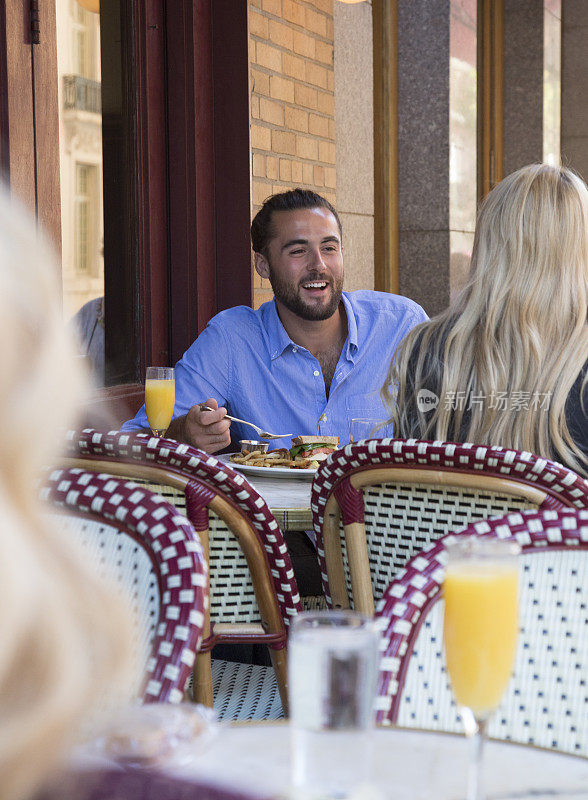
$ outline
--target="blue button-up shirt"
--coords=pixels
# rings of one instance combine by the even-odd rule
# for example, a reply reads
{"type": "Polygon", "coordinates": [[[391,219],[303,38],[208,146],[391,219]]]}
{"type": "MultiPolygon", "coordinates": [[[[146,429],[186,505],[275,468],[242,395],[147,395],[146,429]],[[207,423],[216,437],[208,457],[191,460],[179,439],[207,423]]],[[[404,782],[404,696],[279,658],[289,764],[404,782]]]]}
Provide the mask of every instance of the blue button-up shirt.
{"type": "MultiPolygon", "coordinates": [[[[192,406],[210,397],[226,407],[229,414],[251,421],[270,432],[298,435],[338,435],[342,444],[348,442],[350,419],[357,417],[385,419],[390,416],[379,395],[395,349],[407,332],[428,318],[422,308],[405,297],[371,291],[355,291],[341,295],[348,321],[348,334],[332,379],[328,399],[319,361],[306,349],[291,340],[280,320],[273,300],[264,304],[257,310],[242,306],[231,308],[215,316],[175,367],[176,393],[174,418],[186,414],[192,406]]],[[[134,419],[123,424],[123,430],[136,430],[148,427],[144,405],[134,419]]],[[[230,427],[233,441],[256,436],[251,428],[233,422],[230,427]]],[[[291,447],[289,438],[272,441],[274,447],[291,447]]]]}

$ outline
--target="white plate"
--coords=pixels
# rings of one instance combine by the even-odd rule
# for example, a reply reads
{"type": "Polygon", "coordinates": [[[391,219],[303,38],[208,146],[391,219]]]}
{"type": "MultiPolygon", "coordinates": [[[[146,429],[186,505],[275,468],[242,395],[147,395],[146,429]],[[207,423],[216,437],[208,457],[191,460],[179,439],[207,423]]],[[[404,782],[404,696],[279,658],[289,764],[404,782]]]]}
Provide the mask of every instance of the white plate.
{"type": "Polygon", "coordinates": [[[297,469],[286,467],[262,467],[235,463],[230,460],[230,454],[224,454],[217,457],[224,463],[245,474],[250,475],[267,478],[282,478],[312,480],[316,474],[317,469],[297,469]]]}

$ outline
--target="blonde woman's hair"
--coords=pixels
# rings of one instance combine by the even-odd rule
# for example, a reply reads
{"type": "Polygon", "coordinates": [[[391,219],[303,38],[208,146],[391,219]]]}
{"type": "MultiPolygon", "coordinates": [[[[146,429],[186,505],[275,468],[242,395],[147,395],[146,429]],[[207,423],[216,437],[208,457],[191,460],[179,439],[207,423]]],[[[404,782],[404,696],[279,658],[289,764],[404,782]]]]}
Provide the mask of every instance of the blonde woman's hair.
{"type": "Polygon", "coordinates": [[[414,328],[397,348],[381,395],[389,406],[396,436],[487,444],[515,448],[560,461],[587,476],[588,462],[571,437],[565,414],[566,400],[588,357],[587,301],[588,297],[588,191],[582,180],[568,169],[535,163],[510,174],[488,194],[479,210],[468,282],[452,306],[433,319],[414,328]],[[422,389],[435,393],[440,400],[434,410],[420,409],[416,397],[422,389]]]}
{"type": "Polygon", "coordinates": [[[0,422],[0,696],[0,782],[3,800],[19,800],[30,797],[42,784],[83,717],[91,711],[96,697],[108,687],[125,687],[132,671],[126,643],[131,624],[118,596],[112,594],[84,562],[79,552],[38,504],[36,483],[42,466],[55,460],[64,429],[75,422],[74,416],[88,390],[88,382],[75,356],[75,347],[62,324],[56,262],[27,215],[16,207],[0,187],[0,422]]]}

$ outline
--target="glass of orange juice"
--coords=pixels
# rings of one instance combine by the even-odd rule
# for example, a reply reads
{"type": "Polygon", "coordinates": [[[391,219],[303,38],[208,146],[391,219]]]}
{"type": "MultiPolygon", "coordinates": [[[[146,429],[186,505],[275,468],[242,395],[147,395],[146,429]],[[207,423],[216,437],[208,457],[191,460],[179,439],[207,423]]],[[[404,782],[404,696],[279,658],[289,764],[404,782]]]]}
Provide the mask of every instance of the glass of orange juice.
{"type": "Polygon", "coordinates": [[[445,603],[444,640],[447,667],[454,696],[459,707],[466,734],[473,737],[473,750],[468,785],[468,800],[483,800],[481,773],[483,744],[489,718],[499,704],[512,672],[516,650],[518,629],[518,557],[521,547],[513,540],[479,536],[458,537],[446,545],[448,559],[443,589],[445,603]]]}
{"type": "Polygon", "coordinates": [[[175,388],[174,369],[169,367],[148,367],[146,372],[145,393],[145,405],[148,422],[153,434],[157,436],[164,436],[173,416],[175,401],[175,388]]]}

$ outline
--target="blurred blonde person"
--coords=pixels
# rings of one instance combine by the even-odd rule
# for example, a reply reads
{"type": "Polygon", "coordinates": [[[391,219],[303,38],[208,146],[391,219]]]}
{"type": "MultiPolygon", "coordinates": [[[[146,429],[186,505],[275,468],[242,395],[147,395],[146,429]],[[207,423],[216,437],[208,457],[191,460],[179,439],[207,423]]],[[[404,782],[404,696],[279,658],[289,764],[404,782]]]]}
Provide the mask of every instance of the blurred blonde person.
{"type": "Polygon", "coordinates": [[[82,719],[91,712],[96,698],[115,690],[126,691],[131,670],[126,644],[130,629],[124,607],[91,572],[70,539],[65,538],[36,501],[35,482],[43,465],[54,461],[64,429],[75,421],[75,414],[88,390],[87,381],[75,356],[75,348],[62,325],[57,280],[57,265],[30,221],[0,189],[0,373],[0,658],[0,780],[2,800],[23,800],[31,797],[49,779],[82,719]]]}
{"type": "Polygon", "coordinates": [[[530,452],[562,462],[583,475],[588,475],[588,398],[585,367],[588,357],[587,299],[588,295],[588,191],[583,181],[568,169],[533,163],[508,176],[489,193],[479,210],[468,282],[453,305],[433,319],[413,329],[396,350],[382,394],[389,407],[395,436],[497,445],[530,452]]]}

